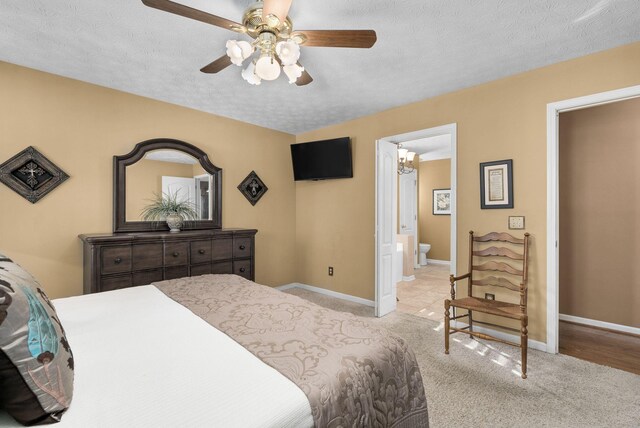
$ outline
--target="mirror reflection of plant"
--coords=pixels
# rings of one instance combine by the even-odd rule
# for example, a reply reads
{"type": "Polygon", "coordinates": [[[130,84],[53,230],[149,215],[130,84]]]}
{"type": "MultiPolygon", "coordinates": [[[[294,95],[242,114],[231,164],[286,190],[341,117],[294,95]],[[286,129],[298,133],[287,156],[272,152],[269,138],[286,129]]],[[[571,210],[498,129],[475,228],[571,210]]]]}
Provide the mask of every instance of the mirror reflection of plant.
{"type": "Polygon", "coordinates": [[[198,214],[196,210],[195,204],[187,200],[180,200],[178,197],[180,190],[178,190],[174,193],[154,193],[154,199],[150,199],[150,203],[142,210],[141,215],[144,220],[157,222],[166,220],[167,216],[174,214],[181,216],[185,220],[198,220],[198,214]]]}

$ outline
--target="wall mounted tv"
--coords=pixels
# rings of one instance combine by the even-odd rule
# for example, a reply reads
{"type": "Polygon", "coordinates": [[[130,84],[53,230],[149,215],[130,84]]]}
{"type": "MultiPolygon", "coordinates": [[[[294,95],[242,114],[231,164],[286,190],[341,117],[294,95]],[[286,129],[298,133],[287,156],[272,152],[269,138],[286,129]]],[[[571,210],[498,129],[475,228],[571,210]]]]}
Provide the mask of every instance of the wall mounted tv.
{"type": "Polygon", "coordinates": [[[353,178],[352,162],[351,141],[349,137],[343,137],[334,139],[295,144],[291,144],[291,151],[295,181],[308,180],[319,180],[341,178],[353,178]]]}

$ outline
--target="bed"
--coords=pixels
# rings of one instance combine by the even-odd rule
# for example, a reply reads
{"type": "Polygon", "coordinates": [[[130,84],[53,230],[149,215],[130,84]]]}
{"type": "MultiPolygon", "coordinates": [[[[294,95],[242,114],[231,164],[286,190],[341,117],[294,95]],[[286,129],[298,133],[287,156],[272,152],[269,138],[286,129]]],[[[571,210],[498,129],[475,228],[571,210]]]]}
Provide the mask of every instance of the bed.
{"type": "MultiPolygon", "coordinates": [[[[75,369],[73,401],[56,427],[129,427],[194,426],[254,427],[369,426],[420,427],[429,426],[421,375],[413,354],[402,339],[381,329],[369,326],[359,317],[322,308],[307,301],[255,283],[235,275],[205,275],[160,282],[149,285],[56,300],[54,304],[74,353],[75,369]]],[[[6,413],[0,411],[0,427],[21,426],[6,413]]]]}

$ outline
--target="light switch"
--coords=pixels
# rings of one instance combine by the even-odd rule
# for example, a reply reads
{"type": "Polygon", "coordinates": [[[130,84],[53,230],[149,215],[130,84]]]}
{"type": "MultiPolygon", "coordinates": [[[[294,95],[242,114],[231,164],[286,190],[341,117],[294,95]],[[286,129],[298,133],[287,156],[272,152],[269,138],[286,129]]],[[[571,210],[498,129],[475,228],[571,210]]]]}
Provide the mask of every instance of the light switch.
{"type": "Polygon", "coordinates": [[[525,221],[525,217],[523,216],[509,216],[509,229],[524,229],[525,221]]]}

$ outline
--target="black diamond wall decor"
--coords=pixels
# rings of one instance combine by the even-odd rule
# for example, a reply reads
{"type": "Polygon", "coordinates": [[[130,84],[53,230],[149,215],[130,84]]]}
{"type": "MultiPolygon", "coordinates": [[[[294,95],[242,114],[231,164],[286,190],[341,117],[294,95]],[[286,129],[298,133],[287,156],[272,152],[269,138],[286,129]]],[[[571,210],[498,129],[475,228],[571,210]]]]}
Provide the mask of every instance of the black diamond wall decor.
{"type": "Polygon", "coordinates": [[[7,161],[0,165],[0,181],[20,195],[32,203],[36,203],[47,194],[70,177],[57,166],[38,151],[34,147],[30,146],[7,161]]]}
{"type": "Polygon", "coordinates": [[[256,204],[268,190],[268,188],[265,184],[253,170],[238,186],[238,188],[240,191],[252,205],[256,204]]]}

